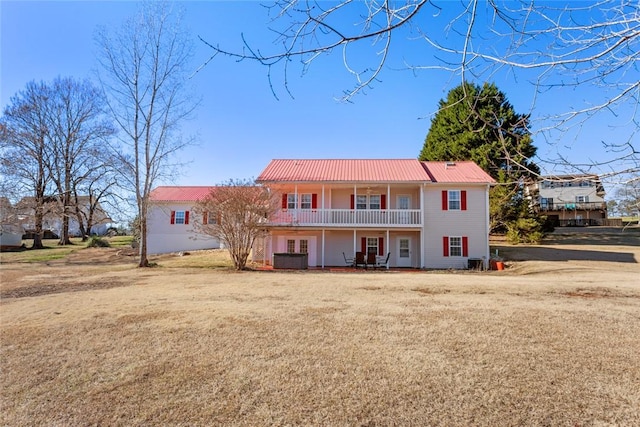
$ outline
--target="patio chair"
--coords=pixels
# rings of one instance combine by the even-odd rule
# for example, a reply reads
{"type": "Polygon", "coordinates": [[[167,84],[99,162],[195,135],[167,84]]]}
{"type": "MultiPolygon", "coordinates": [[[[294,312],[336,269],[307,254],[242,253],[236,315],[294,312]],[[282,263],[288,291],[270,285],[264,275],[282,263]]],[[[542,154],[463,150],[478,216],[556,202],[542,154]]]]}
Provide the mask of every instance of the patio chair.
{"type": "Polygon", "coordinates": [[[367,254],[366,265],[368,266],[372,266],[374,269],[376,266],[377,261],[376,257],[376,254],[374,253],[369,253],[367,254]]]}
{"type": "Polygon", "coordinates": [[[390,252],[388,252],[385,259],[383,260],[381,259],[377,261],[375,267],[378,268],[386,268],[390,257],[390,252]]]}
{"type": "Polygon", "coordinates": [[[352,257],[347,257],[343,251],[343,257],[346,265],[349,266],[354,266],[355,259],[352,257]]]}
{"type": "Polygon", "coordinates": [[[354,262],[354,267],[362,266],[362,267],[366,268],[367,265],[366,262],[365,254],[362,252],[356,252],[356,254],[354,262]]]}

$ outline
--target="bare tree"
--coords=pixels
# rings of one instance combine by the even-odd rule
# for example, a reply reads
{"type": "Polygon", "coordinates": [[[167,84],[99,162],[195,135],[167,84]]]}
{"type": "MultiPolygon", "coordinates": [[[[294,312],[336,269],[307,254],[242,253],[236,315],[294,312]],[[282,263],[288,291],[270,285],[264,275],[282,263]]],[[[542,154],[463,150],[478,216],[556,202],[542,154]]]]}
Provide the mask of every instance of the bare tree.
{"type": "Polygon", "coordinates": [[[12,178],[14,191],[18,194],[33,194],[34,206],[33,205],[35,230],[32,249],[43,249],[43,222],[46,196],[51,180],[50,172],[48,168],[50,153],[47,147],[48,141],[48,125],[47,112],[45,106],[51,94],[49,87],[44,83],[29,82],[25,89],[10,98],[10,105],[6,107],[0,120],[0,147],[1,151],[0,168],[3,175],[12,178]]]}
{"type": "Polygon", "coordinates": [[[277,196],[266,187],[256,185],[252,182],[244,181],[230,181],[225,184],[214,188],[206,197],[196,203],[194,210],[198,215],[194,215],[194,231],[218,238],[228,250],[237,270],[243,270],[246,266],[247,260],[256,239],[267,235],[266,222],[278,210],[279,202],[277,196]]]}
{"type": "Polygon", "coordinates": [[[180,17],[176,15],[169,4],[164,2],[148,2],[142,4],[138,15],[129,19],[113,36],[104,29],[99,32],[96,40],[100,51],[98,56],[102,69],[99,76],[103,89],[107,96],[110,110],[121,131],[120,138],[125,150],[114,150],[121,164],[121,178],[127,189],[135,193],[140,239],[140,267],[148,267],[147,250],[147,216],[150,192],[158,179],[170,177],[173,173],[172,156],[191,141],[180,139],[179,125],[192,114],[197,102],[187,87],[189,72],[188,66],[192,55],[192,45],[187,33],[181,27],[180,17]]]}
{"type": "Polygon", "coordinates": [[[77,81],[71,78],[56,78],[49,89],[52,95],[48,102],[48,126],[51,144],[49,148],[51,152],[49,167],[59,203],[62,223],[59,245],[70,244],[69,219],[76,214],[79,207],[75,205],[75,192],[92,174],[104,168],[104,163],[95,161],[104,157],[99,154],[106,144],[107,138],[111,137],[115,131],[111,124],[105,119],[103,98],[100,91],[87,80],[77,81]]]}
{"type": "Polygon", "coordinates": [[[575,134],[591,118],[604,115],[623,135],[602,143],[609,156],[578,164],[560,156],[554,161],[584,172],[599,166],[609,177],[640,171],[640,149],[637,145],[639,124],[640,87],[637,66],[640,55],[640,15],[637,0],[601,0],[593,2],[565,3],[503,0],[446,2],[431,0],[409,0],[399,1],[377,0],[327,2],[287,0],[277,0],[268,9],[273,19],[270,27],[276,35],[275,47],[255,44],[242,35],[243,48],[233,50],[205,40],[214,53],[203,66],[218,55],[229,56],[237,60],[254,60],[268,67],[269,82],[279,70],[283,73],[284,88],[288,91],[289,68],[300,66],[304,72],[315,62],[332,53],[340,54],[346,71],[354,77],[355,85],[344,93],[343,100],[349,100],[378,82],[387,68],[405,68],[414,72],[427,71],[458,75],[461,81],[489,81],[499,75],[509,75],[532,86],[532,110],[539,97],[556,93],[556,89],[602,87],[600,99],[586,99],[570,110],[540,114],[532,119],[539,135],[552,143],[575,134]],[[394,40],[407,39],[412,47],[401,53],[394,49],[394,40]]]}

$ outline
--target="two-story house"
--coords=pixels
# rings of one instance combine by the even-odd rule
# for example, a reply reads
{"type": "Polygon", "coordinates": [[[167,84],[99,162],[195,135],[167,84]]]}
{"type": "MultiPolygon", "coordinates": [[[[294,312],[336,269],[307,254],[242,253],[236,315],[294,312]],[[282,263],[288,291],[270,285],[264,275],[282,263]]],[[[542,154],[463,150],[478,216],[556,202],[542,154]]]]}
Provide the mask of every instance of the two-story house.
{"type": "Polygon", "coordinates": [[[421,162],[415,159],[345,159],[311,160],[280,159],[271,161],[256,181],[279,193],[281,198],[281,208],[266,224],[271,233],[260,252],[268,262],[274,253],[299,252],[307,253],[309,267],[345,266],[345,258],[352,258],[356,252],[378,255],[388,261],[387,266],[395,267],[467,269],[469,259],[481,260],[486,267],[489,259],[489,187],[495,181],[473,162],[421,162]]]}
{"type": "Polygon", "coordinates": [[[604,188],[598,176],[594,175],[579,174],[575,175],[543,176],[536,182],[527,186],[526,191],[534,210],[547,216],[554,226],[571,226],[602,225],[603,220],[607,219],[607,206],[604,199],[605,195],[604,188]]]}
{"type": "MultiPolygon", "coordinates": [[[[210,186],[161,186],[154,189],[150,194],[150,203],[147,218],[147,250],[149,254],[157,254],[192,250],[213,249],[220,248],[220,243],[218,239],[197,232],[194,228],[194,217],[193,208],[196,202],[209,194],[216,187],[210,186]]],[[[212,218],[198,218],[202,222],[209,223],[215,219],[212,218]]]]}

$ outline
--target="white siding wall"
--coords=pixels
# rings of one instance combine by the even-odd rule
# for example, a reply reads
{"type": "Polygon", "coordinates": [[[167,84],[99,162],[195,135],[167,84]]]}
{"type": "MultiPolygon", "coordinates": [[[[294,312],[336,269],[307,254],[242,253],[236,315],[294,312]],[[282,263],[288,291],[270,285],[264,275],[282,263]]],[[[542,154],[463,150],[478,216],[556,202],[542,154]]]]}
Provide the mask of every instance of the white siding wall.
{"type": "Polygon", "coordinates": [[[212,249],[220,248],[220,242],[212,237],[200,234],[194,232],[193,227],[194,214],[190,204],[155,204],[149,207],[148,222],[148,230],[147,241],[149,254],[156,254],[191,250],[212,249]],[[190,215],[189,224],[171,224],[171,211],[190,211],[190,215]]]}
{"type": "Polygon", "coordinates": [[[425,249],[425,264],[427,268],[457,269],[468,268],[468,258],[484,258],[487,263],[489,257],[488,234],[488,190],[486,186],[465,186],[457,184],[449,185],[442,184],[435,186],[425,186],[425,231],[423,237],[423,241],[425,249]],[[443,236],[468,236],[468,257],[444,257],[443,252],[443,236]],[[442,210],[442,201],[441,194],[442,190],[467,190],[467,211],[460,211],[442,210]]]}

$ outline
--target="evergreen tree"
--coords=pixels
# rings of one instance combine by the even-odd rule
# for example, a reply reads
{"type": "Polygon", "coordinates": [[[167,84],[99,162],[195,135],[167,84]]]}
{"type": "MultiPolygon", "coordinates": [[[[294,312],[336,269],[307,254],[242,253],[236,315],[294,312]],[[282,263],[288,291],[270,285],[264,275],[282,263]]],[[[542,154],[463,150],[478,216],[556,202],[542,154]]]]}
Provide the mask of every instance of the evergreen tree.
{"type": "MultiPolygon", "coordinates": [[[[533,218],[528,208],[527,202],[523,196],[523,183],[539,174],[539,168],[531,159],[536,153],[529,129],[529,116],[516,113],[504,94],[493,84],[485,83],[483,87],[467,82],[450,91],[446,99],[440,100],[438,113],[434,117],[418,159],[428,161],[443,161],[470,160],[475,162],[498,182],[490,191],[490,212],[491,230],[496,233],[509,231],[511,236],[520,236],[512,240],[528,240],[528,231],[518,232],[521,228],[516,224],[523,224],[522,219],[532,220],[537,223],[541,223],[542,219],[533,218]]],[[[536,232],[534,240],[539,240],[540,234],[536,232]]],[[[532,228],[529,222],[527,228],[532,228]]]]}

